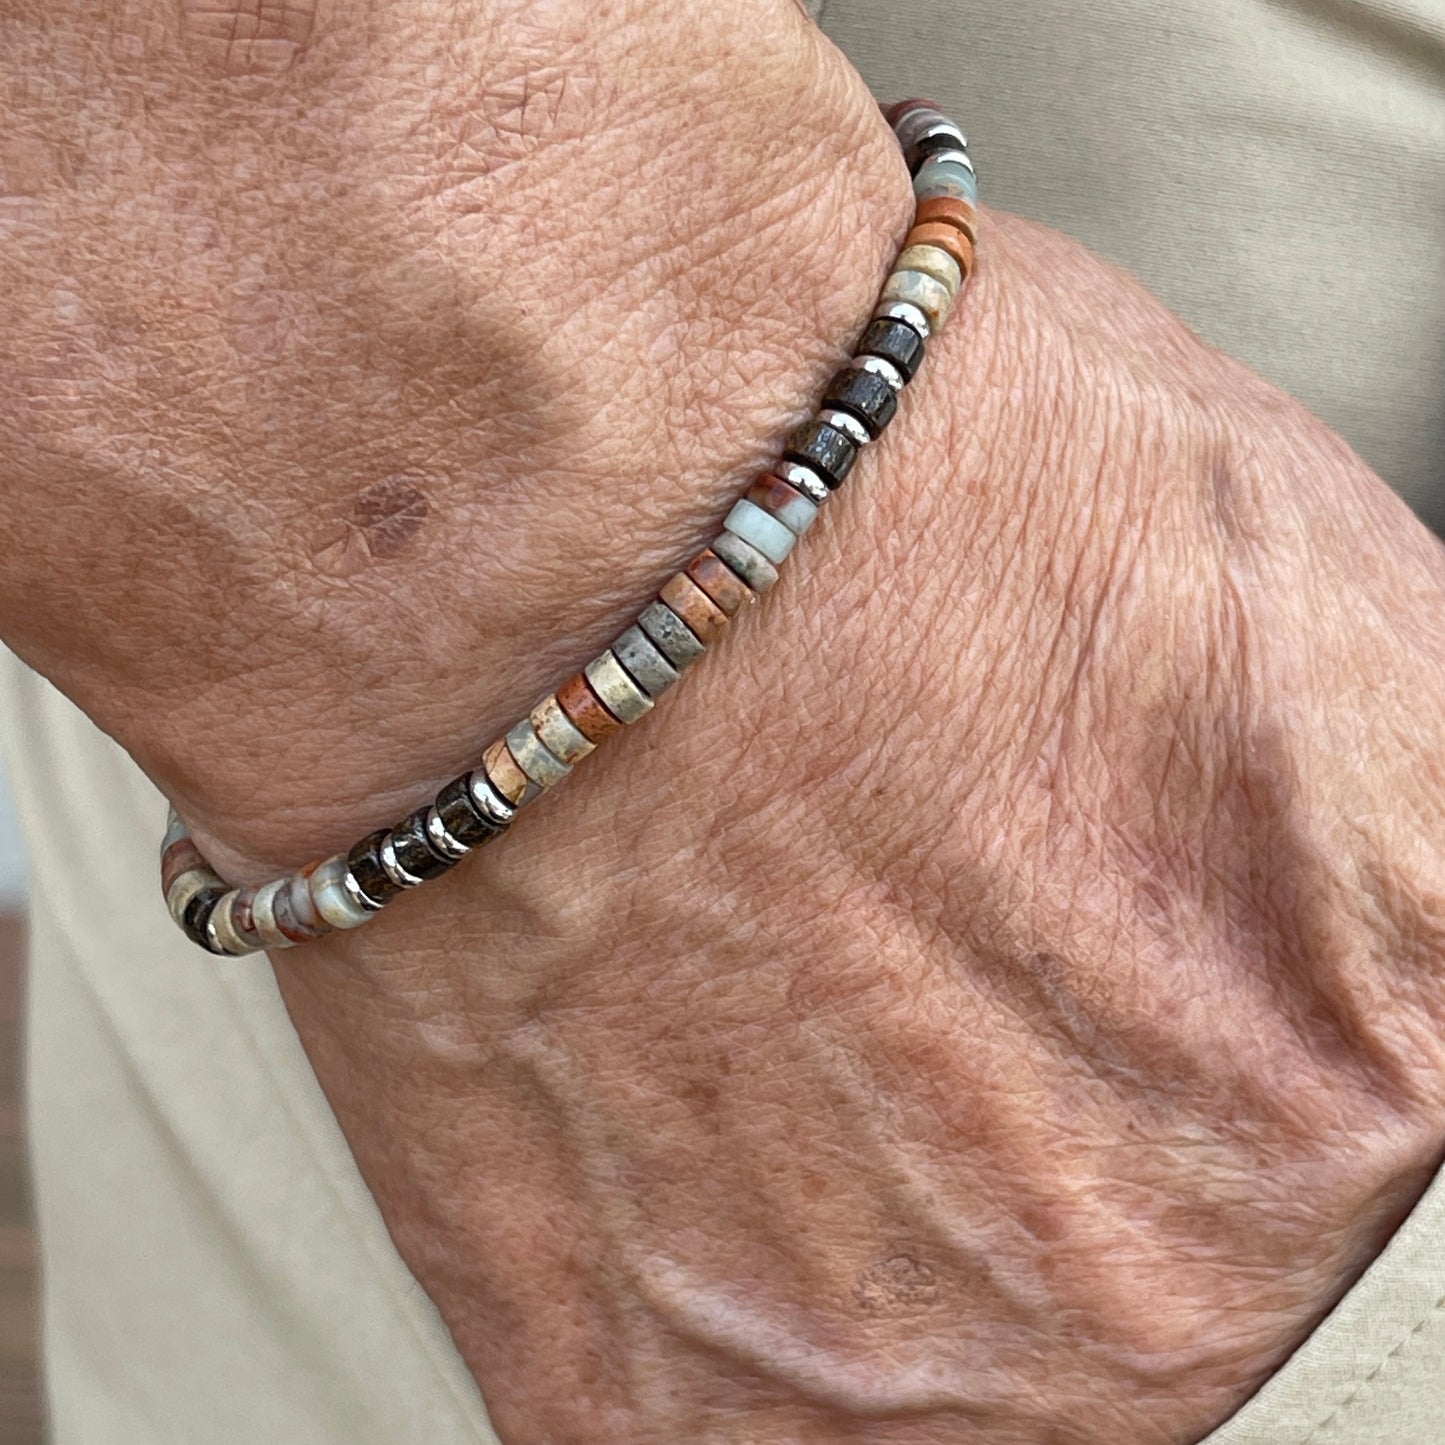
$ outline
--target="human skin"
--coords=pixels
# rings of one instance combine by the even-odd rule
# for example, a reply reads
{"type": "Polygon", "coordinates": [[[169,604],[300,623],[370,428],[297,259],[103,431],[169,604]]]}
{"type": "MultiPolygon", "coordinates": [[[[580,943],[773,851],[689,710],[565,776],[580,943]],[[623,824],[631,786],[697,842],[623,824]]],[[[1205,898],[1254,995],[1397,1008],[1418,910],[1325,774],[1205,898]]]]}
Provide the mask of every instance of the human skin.
{"type": "MultiPolygon", "coordinates": [[[[1347,446],[1301,408],[1202,343],[1127,277],[1041,227],[991,213],[977,275],[890,432],[828,506],[778,586],[646,720],[612,741],[497,845],[359,931],[274,958],[286,1004],[399,1249],[444,1316],[505,1442],[1163,1443],[1197,1441],[1278,1367],[1385,1241],[1440,1160],[1445,1092],[1445,552],[1347,446]]],[[[225,4],[6,4],[0,7],[0,536],[0,631],[134,753],[236,879],[304,862],[406,812],[608,640],[695,547],[822,385],[865,316],[910,213],[906,173],[862,84],[789,3],[409,3],[263,11],[255,39],[225,4]]]]}

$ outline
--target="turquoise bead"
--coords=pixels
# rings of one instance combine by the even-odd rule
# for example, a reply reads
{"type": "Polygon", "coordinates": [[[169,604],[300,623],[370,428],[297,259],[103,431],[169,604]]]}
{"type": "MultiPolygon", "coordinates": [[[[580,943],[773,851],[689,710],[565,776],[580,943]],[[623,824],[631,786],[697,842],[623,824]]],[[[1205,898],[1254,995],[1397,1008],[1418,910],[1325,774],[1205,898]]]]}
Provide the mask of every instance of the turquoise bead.
{"type": "Polygon", "coordinates": [[[723,523],[726,530],[754,547],[775,565],[784,561],[796,543],[797,535],[786,524],[746,499],[739,499],[723,523]]]}
{"type": "Polygon", "coordinates": [[[957,161],[929,160],[920,168],[914,182],[915,197],[920,200],[938,197],[962,198],[976,204],[978,200],[978,187],[976,178],[972,171],[957,161]]]}

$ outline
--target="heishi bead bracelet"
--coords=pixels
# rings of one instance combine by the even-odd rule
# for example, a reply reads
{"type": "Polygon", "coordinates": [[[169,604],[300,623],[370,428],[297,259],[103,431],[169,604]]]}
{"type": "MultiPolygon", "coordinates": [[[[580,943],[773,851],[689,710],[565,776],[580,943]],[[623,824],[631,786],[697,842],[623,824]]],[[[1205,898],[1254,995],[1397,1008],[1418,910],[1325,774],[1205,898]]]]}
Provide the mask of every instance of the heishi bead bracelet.
{"type": "Polygon", "coordinates": [[[172,808],[161,850],[162,887],[171,916],[192,940],[216,955],[235,956],[288,947],[364,924],[396,897],[446,872],[467,855],[505,833],[520,810],[562,779],[610,735],[642,717],[723,632],[741,608],[777,583],[779,567],[851,470],[862,448],[881,435],[973,268],[978,233],[977,184],[965,134],[930,101],[912,99],[885,111],[913,176],[916,218],[849,366],[833,376],[815,416],[791,436],[781,461],[759,477],[728,514],[719,535],[668,582],[610,647],[552,693],[484,752],[479,767],[454,779],[397,825],[373,832],[350,849],[259,885],[232,887],[211,867],[172,808]]]}

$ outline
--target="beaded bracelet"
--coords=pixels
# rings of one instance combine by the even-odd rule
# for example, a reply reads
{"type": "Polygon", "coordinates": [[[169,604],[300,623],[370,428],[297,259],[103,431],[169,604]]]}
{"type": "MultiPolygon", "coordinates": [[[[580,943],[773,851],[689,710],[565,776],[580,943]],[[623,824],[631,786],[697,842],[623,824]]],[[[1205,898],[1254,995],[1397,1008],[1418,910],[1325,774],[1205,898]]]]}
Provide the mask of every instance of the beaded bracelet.
{"type": "Polygon", "coordinates": [[[758,479],[727,515],[721,533],[666,585],[615,642],[486,749],[479,767],[458,777],[396,826],[373,832],[350,849],[258,886],[230,887],[208,863],[173,809],[161,848],[162,885],[168,910],[190,939],[215,954],[234,956],[295,945],[365,923],[398,895],[446,872],[468,854],[504,834],[522,807],[559,782],[604,739],[642,717],[746,604],[775,585],[781,564],[851,470],[861,450],[881,434],[972,269],[978,233],[977,184],[964,133],[931,102],[914,98],[885,112],[912,172],[917,205],[914,223],[850,365],[832,378],[816,416],[791,436],[782,461],[758,479]]]}

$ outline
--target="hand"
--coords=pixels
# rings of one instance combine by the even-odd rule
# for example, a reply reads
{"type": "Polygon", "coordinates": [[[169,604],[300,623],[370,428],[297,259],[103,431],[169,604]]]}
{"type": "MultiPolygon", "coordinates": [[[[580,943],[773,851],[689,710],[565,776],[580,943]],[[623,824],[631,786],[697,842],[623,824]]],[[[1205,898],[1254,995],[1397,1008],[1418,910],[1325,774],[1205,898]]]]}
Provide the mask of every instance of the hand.
{"type": "MultiPolygon", "coordinates": [[[[357,933],[276,960],[291,1013],[402,1252],[443,1312],[506,1441],[1166,1442],[1198,1439],[1278,1366],[1378,1249],[1439,1160],[1445,919],[1445,553],[1336,437],[1242,368],[1207,350],[1127,279],[1040,228],[992,216],[978,276],[890,434],[809,534],[781,587],[648,720],[612,743],[492,850],[357,933]]],[[[396,812],[435,779],[467,762],[460,698],[495,731],[600,644],[707,528],[785,407],[827,372],[826,344],[856,323],[899,223],[884,137],[861,173],[834,166],[803,220],[663,288],[685,316],[664,409],[651,349],[602,343],[658,290],[643,262],[609,270],[569,222],[556,254],[587,257],[592,321],[563,334],[529,417],[547,441],[531,452],[479,343],[474,376],[431,377],[426,364],[456,344],[451,303],[408,322],[415,370],[368,441],[372,470],[491,480],[423,526],[386,556],[413,503],[376,533],[349,521],[344,587],[318,562],[244,591],[232,521],[171,597],[339,648],[336,664],[177,687],[179,706],[223,732],[213,755],[137,693],[105,718],[237,857],[291,863],[396,812]],[[644,407],[592,429],[584,407],[548,432],[569,378],[644,407]],[[859,250],[810,292],[783,257],[832,235],[859,250]],[[752,276],[751,305],[686,283],[752,276]],[[489,542],[505,571],[470,572],[461,559],[489,542]],[[577,363],[601,343],[606,387],[577,363]],[[831,185],[857,185],[843,228],[831,185]]],[[[365,413],[390,353],[337,316],[331,414],[280,383],[249,416],[276,509],[365,413]]],[[[850,134],[871,135],[869,105],[805,31],[766,49],[780,67],[807,46],[850,134]]],[[[172,670],[202,666],[156,610],[120,617],[135,657],[149,634],[172,670]]],[[[422,275],[494,264],[419,223],[411,239],[422,275]]],[[[119,670],[65,635],[56,609],[43,662],[69,679],[119,670]]],[[[191,473],[220,492],[256,460],[219,430],[191,473]]],[[[344,228],[298,269],[294,296],[325,318],[329,260],[344,228]]],[[[350,161],[356,178],[416,174],[376,144],[350,161]]],[[[87,446],[120,451],[127,412],[96,410],[87,446]]],[[[151,448],[182,455],[193,430],[158,408],[151,448]]],[[[200,192],[236,214],[253,180],[208,176],[200,192]]],[[[252,339],[259,357],[286,352],[279,318],[252,339]]],[[[234,340],[199,391],[234,385],[234,340]]],[[[427,174],[427,194],[451,195],[451,154],[427,174]]],[[[151,387],[195,377],[160,354],[151,387]]],[[[113,232],[78,228],[100,260],[113,232]]],[[[129,567],[161,566],[137,537],[129,567]]]]}

